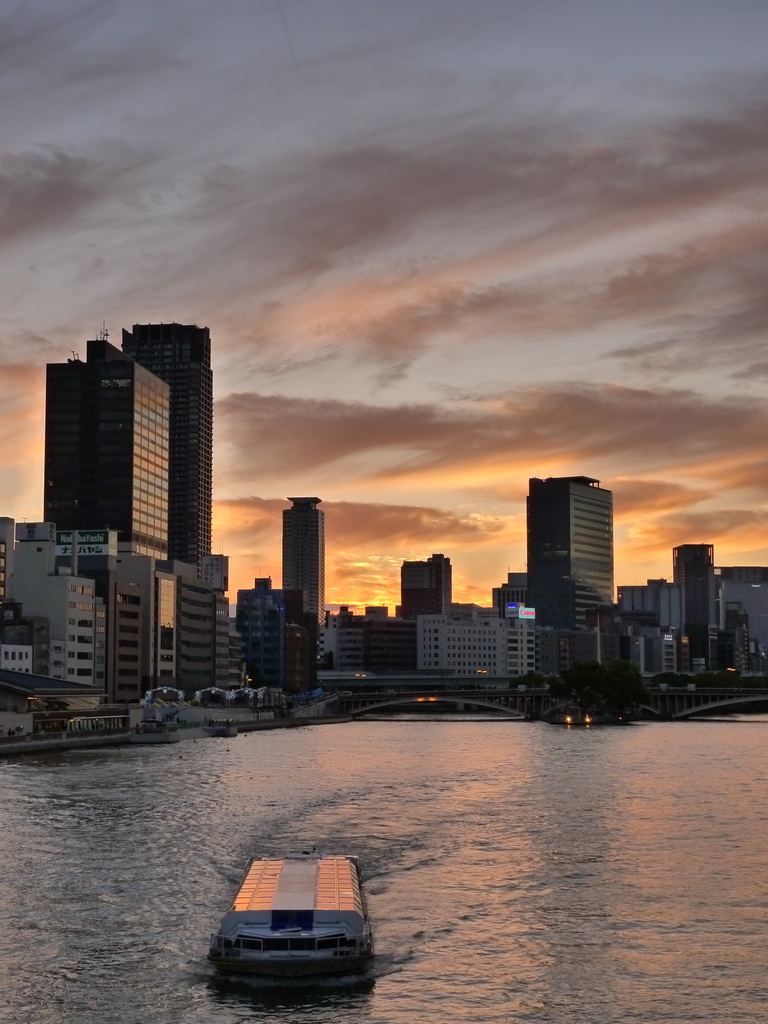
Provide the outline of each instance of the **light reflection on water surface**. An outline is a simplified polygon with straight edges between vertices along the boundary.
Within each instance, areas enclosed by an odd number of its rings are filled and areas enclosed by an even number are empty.
[[[6,909],[0,929],[1,1019],[42,1024],[252,1022],[533,1022],[575,1024],[656,1021],[762,1022],[765,1018],[768,885],[765,796],[767,726],[765,722],[662,724],[619,729],[565,730],[544,725],[453,720],[358,723],[190,742],[174,747],[81,752],[0,762],[0,899]],[[224,911],[248,856],[294,850],[310,845],[361,855],[378,944],[377,966],[371,977],[290,987],[214,978],[205,959],[208,937]]]

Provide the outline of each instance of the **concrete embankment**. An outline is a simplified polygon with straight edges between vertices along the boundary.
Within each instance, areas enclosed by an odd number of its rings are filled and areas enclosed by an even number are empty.
[[[92,735],[76,734],[34,734],[18,737],[0,737],[0,757],[75,749],[112,747],[129,745],[130,731],[116,733]],[[308,717],[265,719],[254,721],[238,722],[238,735],[248,732],[346,723],[352,720],[350,716],[330,716],[326,717]],[[201,727],[179,728],[180,740],[217,739],[205,733]],[[167,744],[155,744],[162,749]]]
[[[348,715],[341,716],[311,717],[300,717],[245,723],[238,722],[238,733],[277,728],[290,728],[345,723],[353,721],[352,717]]]

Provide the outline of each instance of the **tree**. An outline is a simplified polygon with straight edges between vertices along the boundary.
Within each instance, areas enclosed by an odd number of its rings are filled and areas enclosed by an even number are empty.
[[[604,696],[608,685],[607,676],[607,669],[601,663],[589,662],[576,663],[570,668],[563,671],[560,676],[561,682],[560,686],[550,684],[550,692],[571,700],[583,709],[601,710],[604,703]]]
[[[572,667],[562,672],[560,678],[550,682],[550,691],[554,696],[573,701],[583,710],[614,713],[621,715],[636,707],[649,697],[637,667],[628,662],[618,659],[606,666],[596,662],[575,663]]]
[[[510,680],[509,684],[509,689],[516,689],[520,685],[524,685],[529,688],[538,689],[543,688],[547,681],[546,677],[540,673],[533,671],[528,671],[523,675]]]
[[[650,698],[637,667],[626,661],[617,658],[608,665],[609,678],[609,686],[606,703],[611,710],[620,715],[630,711]]]

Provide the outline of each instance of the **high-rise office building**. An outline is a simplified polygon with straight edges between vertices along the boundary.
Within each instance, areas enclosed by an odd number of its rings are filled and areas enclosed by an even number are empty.
[[[530,480],[527,507],[528,604],[536,609],[537,625],[560,629],[585,628],[587,609],[613,603],[613,515],[612,492],[599,486],[599,480],[583,476]]]
[[[212,379],[210,333],[208,328],[172,323],[134,325],[131,332],[123,330],[122,351],[170,385],[169,517],[168,532],[168,558],[200,567],[202,556],[211,552],[212,463],[213,385]]]
[[[283,590],[303,590],[307,592],[308,602],[307,609],[309,614],[320,627],[324,622],[325,585],[325,550],[324,513],[317,508],[322,499],[316,497],[291,497],[292,508],[283,510]]]
[[[718,620],[720,629],[725,629],[725,610],[728,603],[738,602],[748,615],[750,639],[768,648],[768,566],[732,566],[715,568],[715,579],[718,591]]]
[[[404,561],[401,567],[401,603],[397,608],[397,616],[407,619],[413,619],[420,615],[447,615],[451,612],[452,592],[452,566],[449,558],[438,552],[425,561]]]
[[[501,617],[507,617],[507,605],[525,605],[527,601],[528,584],[527,573],[519,572],[509,572],[506,583],[497,588],[492,588],[492,603]]]
[[[76,358],[47,366],[45,448],[44,518],[62,530],[118,530],[118,543],[133,553],[167,558],[168,516],[169,388],[165,382],[103,339],[88,341],[86,362]]]
[[[682,585],[684,629],[690,640],[691,659],[695,668],[716,667],[716,627],[717,621],[714,558],[714,547],[710,544],[684,544],[673,548],[673,580]]]
[[[273,590],[271,578],[255,578],[253,589],[237,591],[237,629],[242,637],[246,671],[253,687],[268,686],[282,688],[285,681],[285,611],[282,590]]]

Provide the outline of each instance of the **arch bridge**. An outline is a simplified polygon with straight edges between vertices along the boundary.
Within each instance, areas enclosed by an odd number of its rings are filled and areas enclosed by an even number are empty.
[[[722,709],[730,709],[764,702],[768,711],[768,692],[763,690],[725,690],[705,689],[694,691],[678,689],[665,691],[653,690],[650,701],[641,705],[643,709],[656,716],[674,720],[688,719],[704,713]]]
[[[460,689],[436,688],[433,684],[430,688],[417,687],[370,691],[358,690],[352,693],[337,692],[340,710],[354,718],[358,718],[380,711],[434,704],[437,711],[439,705],[449,704],[467,710],[487,710],[512,720],[522,720],[538,716],[563,704],[562,698],[553,698],[546,688],[521,690],[468,688]],[[693,690],[681,688],[652,689],[649,700],[639,706],[652,717],[682,721],[711,711],[737,709],[742,706],[764,703],[768,711],[768,690],[711,688]]]
[[[471,712],[485,710],[491,711],[500,718],[507,718],[511,720],[525,720],[530,714],[530,706],[526,706],[524,700],[521,708],[520,696],[517,692],[496,691],[439,691],[430,690],[395,694],[389,693],[376,693],[340,694],[339,699],[342,709],[352,717],[357,718],[380,711],[417,706],[422,710],[433,707],[436,712],[440,705],[450,704],[459,709]]]

